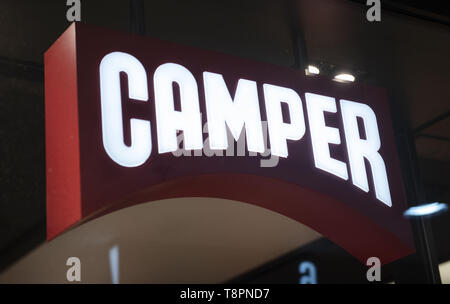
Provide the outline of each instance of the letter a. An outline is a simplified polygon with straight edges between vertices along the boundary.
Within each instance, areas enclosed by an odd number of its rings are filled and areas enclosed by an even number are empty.
[[[367,0],[366,6],[367,5],[373,5],[368,10],[366,16],[368,21],[370,22],[377,21],[381,21],[381,5],[380,0]]]
[[[77,257],[69,257],[66,262],[66,266],[72,266],[67,270],[66,277],[69,282],[77,281],[81,281],[81,263],[79,258]]]
[[[371,257],[367,260],[366,265],[369,266],[373,266],[369,268],[366,274],[366,277],[369,282],[378,281],[378,282],[381,281],[381,276],[380,265],[381,263],[379,258],[375,257]]]
[[[66,5],[71,7],[67,10],[66,17],[69,22],[77,21],[81,21],[81,5],[80,0],[67,0]]]

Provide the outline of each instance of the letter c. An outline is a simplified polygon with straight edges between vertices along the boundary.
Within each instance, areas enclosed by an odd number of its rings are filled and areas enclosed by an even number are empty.
[[[131,142],[130,146],[125,145],[124,140],[122,118],[122,107],[120,81],[120,72],[125,72],[128,76],[129,98],[147,102],[148,100],[148,88],[146,71],[138,59],[129,54],[121,52],[113,52],[106,55],[102,60],[100,64],[100,83],[102,130],[103,145],[109,157],[118,164],[125,167],[136,167],[142,165],[149,157],[152,151],[151,130],[150,121],[134,118],[130,119]]]

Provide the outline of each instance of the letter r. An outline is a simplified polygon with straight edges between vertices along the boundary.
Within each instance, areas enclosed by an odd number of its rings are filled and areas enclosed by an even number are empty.
[[[388,206],[392,207],[391,197],[386,170],[386,167],[383,159],[379,152],[381,144],[376,117],[374,112],[368,105],[356,102],[345,100],[340,100],[341,109],[347,147],[353,184],[366,192],[370,191],[369,190],[367,175],[364,160],[365,157],[370,163],[373,178],[376,198]],[[366,139],[362,139],[359,133],[357,118],[358,116],[363,120]]]

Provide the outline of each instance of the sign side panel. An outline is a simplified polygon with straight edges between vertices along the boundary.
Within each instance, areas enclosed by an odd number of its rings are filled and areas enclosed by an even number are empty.
[[[44,55],[45,71],[45,100],[46,156],[47,224],[47,240],[51,239],[81,219],[80,169],[79,152],[78,108],[76,52],[76,39],[75,26],[71,25],[66,31],[51,47]]]

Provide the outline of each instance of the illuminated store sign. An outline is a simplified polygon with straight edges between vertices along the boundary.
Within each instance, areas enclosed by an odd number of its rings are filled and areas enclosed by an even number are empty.
[[[387,100],[383,89],[354,83],[348,84],[337,83],[320,76],[308,77],[298,71],[142,37],[75,24],[68,29],[45,54],[48,238],[52,238],[71,226],[112,211],[134,204],[172,197],[195,196],[218,197],[243,201],[281,213],[311,227],[337,243],[363,261],[369,256],[377,256],[387,262],[413,252],[409,223],[401,216],[406,207]],[[176,157],[172,154],[180,149],[224,151],[243,138],[247,154],[261,155],[269,149],[272,156],[280,157],[278,166],[262,168],[255,157],[241,156],[207,156]],[[262,128],[267,125],[268,141]],[[178,139],[181,133],[183,137],[182,147]]]
[[[115,51],[105,56],[100,63],[100,77],[102,120],[102,135],[104,148],[113,161],[124,167],[135,167],[144,164],[149,158],[152,150],[150,121],[132,118],[130,122],[131,146],[124,144],[120,73],[125,72],[128,78],[129,99],[148,102],[147,72],[141,62],[130,54]],[[203,149],[202,127],[198,87],[196,80],[190,71],[181,65],[173,63],[165,63],[156,68],[153,79],[159,153],[175,152],[178,148],[177,131],[182,130],[185,135],[184,149]],[[221,74],[204,72],[203,76],[209,132],[210,149],[223,150],[228,149],[227,126],[236,141],[243,130],[245,128],[248,150],[261,153],[265,151],[257,88],[257,82],[239,78],[233,100]],[[380,140],[376,117],[372,109],[366,104],[345,100],[340,100],[342,120],[346,137],[349,159],[354,185],[368,193],[369,189],[364,160],[368,160],[371,166],[376,197],[388,206],[392,206],[385,164],[379,152]],[[305,133],[305,120],[300,96],[292,89],[264,83],[263,88],[272,154],[283,157],[288,157],[287,140],[301,140]],[[306,92],[305,97],[311,131],[312,149],[316,167],[346,180],[348,180],[347,164],[330,156],[329,144],[341,144],[339,129],[325,125],[324,112],[337,113],[336,100],[331,97]],[[178,85],[180,89],[181,111],[174,110],[173,83]],[[283,122],[281,103],[286,102],[289,108],[288,114],[290,123]],[[357,121],[358,117],[362,119],[366,138],[362,139],[359,133]]]

